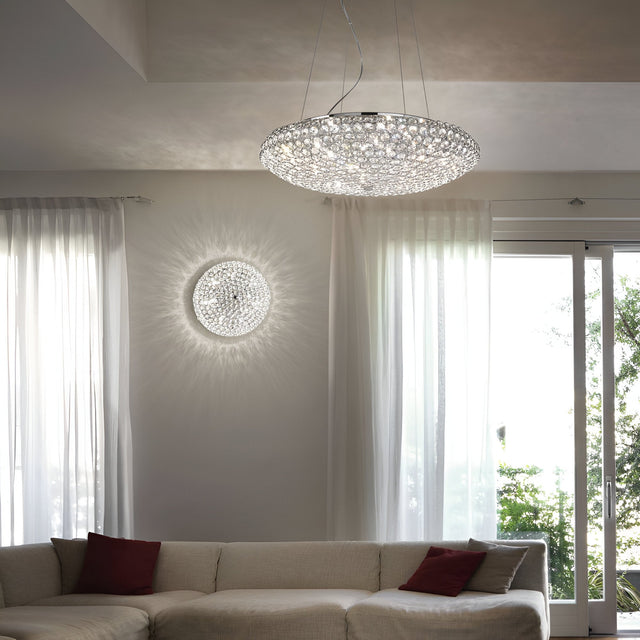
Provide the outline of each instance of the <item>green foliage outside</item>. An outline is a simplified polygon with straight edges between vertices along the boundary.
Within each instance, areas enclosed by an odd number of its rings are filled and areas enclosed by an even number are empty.
[[[616,592],[617,610],[621,612],[631,612],[640,610],[640,594],[633,586],[624,575],[618,575],[616,585]],[[588,581],[588,587],[589,599],[598,599],[602,598],[603,590],[603,572],[600,570],[593,570],[589,572]]]
[[[549,569],[549,579],[551,587],[551,594],[554,599],[573,599],[574,588],[573,579],[573,509],[571,497],[559,488],[559,472],[556,472],[556,491],[552,494],[545,493],[536,482],[536,477],[543,471],[537,466],[511,467],[503,463],[499,467],[498,500],[498,517],[499,527],[498,536],[504,538],[527,536],[541,538],[547,542],[549,556],[552,560]]]
[[[640,417],[637,403],[640,373],[640,283],[621,276],[617,282],[615,298],[615,352],[617,372],[615,382],[616,424],[616,511],[618,559],[626,566],[640,564]],[[498,535],[503,538],[524,535],[544,537],[549,546],[551,595],[555,599],[573,598],[573,509],[571,497],[561,490],[558,476],[554,492],[545,492],[535,480],[542,470],[532,466],[514,468],[502,463],[499,468],[498,495]],[[601,324],[597,313],[587,324],[587,442],[588,470],[587,485],[589,541],[596,540],[602,529],[602,474],[601,453],[602,405],[600,344]],[[594,543],[589,549],[589,593],[591,598],[602,598],[602,561],[600,549]],[[622,574],[618,576],[617,593],[618,610],[623,611],[640,610],[640,595]],[[587,299],[587,306],[599,304],[600,292],[595,290]]]

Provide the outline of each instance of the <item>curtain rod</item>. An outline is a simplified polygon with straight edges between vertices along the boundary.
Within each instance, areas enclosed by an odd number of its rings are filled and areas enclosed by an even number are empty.
[[[597,201],[630,201],[628,202],[640,201],[640,197],[587,197],[581,198],[576,196],[569,201],[566,197],[544,198],[525,198],[503,199],[489,199],[489,202],[494,203],[528,202],[551,201],[556,201],[560,202],[565,201],[570,205],[575,206],[581,206],[592,200]],[[330,205],[332,201],[331,197],[327,196],[323,199],[322,204],[326,205]]]
[[[130,199],[138,203],[149,204],[154,203],[154,200],[144,196],[138,195],[133,195],[125,196],[123,195],[118,197],[123,201]]]
[[[640,197],[587,197],[581,198],[577,196],[569,200],[561,197],[555,198],[527,198],[505,199],[493,199],[489,201],[493,203],[500,202],[526,202],[549,201],[564,201],[573,206],[580,206],[585,205],[587,201],[595,200],[600,201],[640,201]]]

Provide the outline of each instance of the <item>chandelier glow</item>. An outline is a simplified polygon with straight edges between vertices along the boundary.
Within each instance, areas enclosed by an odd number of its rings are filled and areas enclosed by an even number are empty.
[[[280,127],[272,132],[262,144],[260,158],[263,165],[277,176],[297,186],[330,194],[361,196],[386,196],[416,193],[437,187],[453,180],[470,171],[477,163],[480,157],[479,146],[469,134],[455,125],[423,117],[404,114],[365,112],[361,113],[339,113],[310,118]]]
[[[268,284],[260,272],[250,264],[238,261],[228,261],[216,264],[202,275],[196,284],[193,295],[193,303],[196,316],[202,325],[211,332],[220,336],[230,337],[243,335],[252,331],[262,323],[269,309],[271,296]]]

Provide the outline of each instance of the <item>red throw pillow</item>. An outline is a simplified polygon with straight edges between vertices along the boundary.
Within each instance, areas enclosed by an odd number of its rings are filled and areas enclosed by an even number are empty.
[[[153,593],[152,586],[153,574],[161,543],[115,538],[89,532],[83,567],[75,592],[80,593],[99,593],[123,595],[140,595]]]
[[[457,596],[471,577],[485,557],[486,552],[476,552],[431,546],[428,551],[426,557],[418,568],[405,584],[401,585],[399,589],[450,596]]]

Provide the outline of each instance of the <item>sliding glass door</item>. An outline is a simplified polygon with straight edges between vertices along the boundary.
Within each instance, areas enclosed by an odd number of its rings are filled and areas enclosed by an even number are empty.
[[[550,602],[552,635],[587,635],[589,630],[587,603],[587,532],[585,330],[585,247],[583,243],[513,243],[495,242],[492,287],[492,360],[491,419],[495,430],[498,453],[498,536],[505,538],[543,538],[549,549]]]
[[[498,536],[506,538],[544,538],[548,544],[552,635],[613,634],[618,630],[640,630],[640,250],[579,243],[495,243],[492,288],[492,362],[491,416],[498,453]]]
[[[605,514],[605,527],[615,531],[615,544],[611,544],[609,563],[605,562],[604,575],[617,604],[617,630],[640,635],[640,248],[636,246],[615,246],[613,253],[612,286],[608,296],[612,327],[610,331],[614,357],[610,397],[612,417],[606,421],[603,439],[609,438],[603,447],[605,459],[609,459],[609,471],[604,471],[605,481],[609,480],[611,499],[604,501],[604,512],[611,514],[608,520]]]
[[[614,328],[614,301],[613,246],[588,246],[586,254],[585,271],[586,383],[587,505],[587,546],[588,568],[589,626],[591,633],[616,633],[616,581],[615,452],[615,383],[614,360],[615,347]]]

